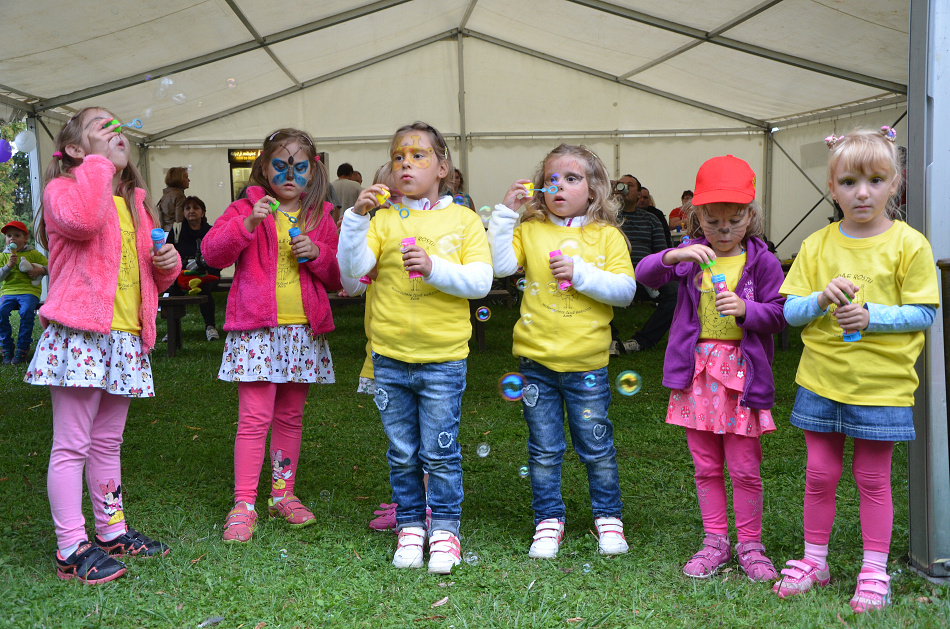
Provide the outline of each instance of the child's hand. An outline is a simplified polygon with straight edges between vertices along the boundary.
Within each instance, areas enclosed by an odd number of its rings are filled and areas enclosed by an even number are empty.
[[[276,201],[273,197],[266,195],[253,205],[251,214],[244,219],[245,226],[248,232],[253,232],[256,227],[268,216],[272,214],[272,209],[270,204]]]
[[[295,258],[308,258],[310,261],[316,259],[320,253],[319,247],[312,241],[308,235],[302,233],[290,240],[293,254]]]
[[[89,153],[99,155],[108,158],[116,147],[120,141],[120,135],[118,131],[121,127],[103,122],[100,127],[91,129],[89,133],[88,138],[90,149]]]
[[[849,333],[867,328],[869,324],[869,312],[861,304],[853,303],[849,303],[843,306],[839,306],[834,313],[838,323],[845,333]]]
[[[45,274],[46,270],[42,265],[32,264],[30,270],[25,273],[32,279],[36,279],[41,276]]]
[[[573,281],[573,261],[570,256],[560,255],[549,257],[549,266],[555,279],[559,281]]]
[[[11,252],[10,257],[6,266],[11,269],[18,267],[19,259],[18,254],[15,252]]]
[[[503,201],[504,205],[513,210],[518,210],[526,201],[530,196],[525,185],[532,182],[528,179],[520,179],[512,184],[505,196]]]
[[[840,307],[847,305],[853,300],[859,288],[848,280],[842,277],[836,277],[830,281],[826,287],[817,298],[818,304],[822,311],[826,310],[832,303]]]
[[[178,255],[174,246],[169,243],[165,243],[157,252],[152,254],[152,262],[156,268],[167,271],[172,269],[177,265]]]
[[[695,262],[699,264],[706,264],[716,259],[716,255],[713,249],[707,245],[697,244],[669,250],[663,254],[662,262],[668,266],[672,266],[680,262]]]
[[[715,300],[715,306],[717,311],[724,316],[733,316],[737,318],[741,318],[745,317],[746,311],[745,301],[731,291],[724,291],[717,294]]]
[[[358,196],[353,208],[354,212],[362,216],[366,215],[371,210],[380,206],[376,194],[384,195],[384,192],[390,192],[389,188],[383,184],[375,184],[363,190]]]
[[[432,270],[432,262],[425,250],[417,244],[402,245],[404,268],[408,271],[421,273],[423,277],[428,277]]]
[[[378,274],[378,265],[377,263],[366,275],[366,277],[375,282],[377,280]]]

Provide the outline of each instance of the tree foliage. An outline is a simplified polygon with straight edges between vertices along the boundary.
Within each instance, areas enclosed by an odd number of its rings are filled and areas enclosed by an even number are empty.
[[[0,164],[0,226],[12,220],[19,220],[23,222],[29,227],[32,235],[32,211],[31,190],[29,176],[29,159],[27,154],[17,151],[9,161]],[[18,133],[26,128],[25,123],[21,122],[0,123],[0,137],[12,142]]]

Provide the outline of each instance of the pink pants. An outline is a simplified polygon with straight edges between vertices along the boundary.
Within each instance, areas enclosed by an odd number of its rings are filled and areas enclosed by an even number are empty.
[[[686,428],[687,442],[694,461],[696,486],[705,533],[728,535],[727,500],[723,467],[727,464],[733,487],[733,504],[738,542],[760,541],[762,517],[762,484],[759,470],[762,458],[760,438],[731,434],[720,434]]]
[[[302,439],[302,415],[310,384],[302,383],[240,382],[238,386],[239,402],[238,426],[234,449],[235,501],[255,504],[268,431],[273,426],[271,441],[272,496],[277,497],[292,493]]]
[[[852,470],[860,495],[860,517],[864,550],[885,553],[889,552],[893,521],[893,506],[891,490],[891,466],[893,442],[867,440],[855,438]],[[846,436],[840,433],[822,433],[804,430],[807,449],[806,482],[804,501],[804,542],[817,545],[828,545],[835,514],[835,499],[836,489],[843,470],[843,450]]]
[[[101,389],[52,386],[51,390],[53,423],[53,441],[48,470],[48,493],[58,547],[61,551],[87,539],[82,508],[82,475],[85,467],[85,478],[93,508],[96,532],[101,536],[124,531],[126,527],[122,505],[120,451],[130,398],[111,394]]]

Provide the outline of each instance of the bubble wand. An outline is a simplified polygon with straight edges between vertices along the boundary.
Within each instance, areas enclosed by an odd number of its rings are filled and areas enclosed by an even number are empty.
[[[292,239],[302,234],[300,230],[296,225],[298,219],[290,215],[279,208],[279,201],[274,201],[270,203],[272,216],[276,217],[276,213],[279,212],[285,216],[292,226],[288,229],[288,236]],[[298,264],[302,264],[308,262],[310,258],[304,257],[298,257],[297,260]]]
[[[854,342],[858,341],[862,338],[861,334],[859,330],[856,330],[852,332],[843,332],[842,338],[844,342]],[[854,302],[853,300],[845,294],[849,304]]]
[[[566,291],[572,287],[572,282],[568,280],[561,280],[558,284],[558,288],[562,291]],[[561,250],[560,249],[549,252],[549,258],[553,258],[557,256],[561,256],[562,254]]]

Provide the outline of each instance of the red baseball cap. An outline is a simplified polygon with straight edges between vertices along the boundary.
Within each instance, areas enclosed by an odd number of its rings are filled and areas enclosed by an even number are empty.
[[[703,205],[711,203],[736,203],[745,204],[751,202],[755,196],[756,175],[747,162],[731,155],[712,158],[703,163],[697,174],[694,195],[692,201],[693,206]]]
[[[15,228],[29,235],[29,231],[24,223],[20,221],[11,221],[2,228],[0,228],[0,233],[5,234],[9,228]]]

